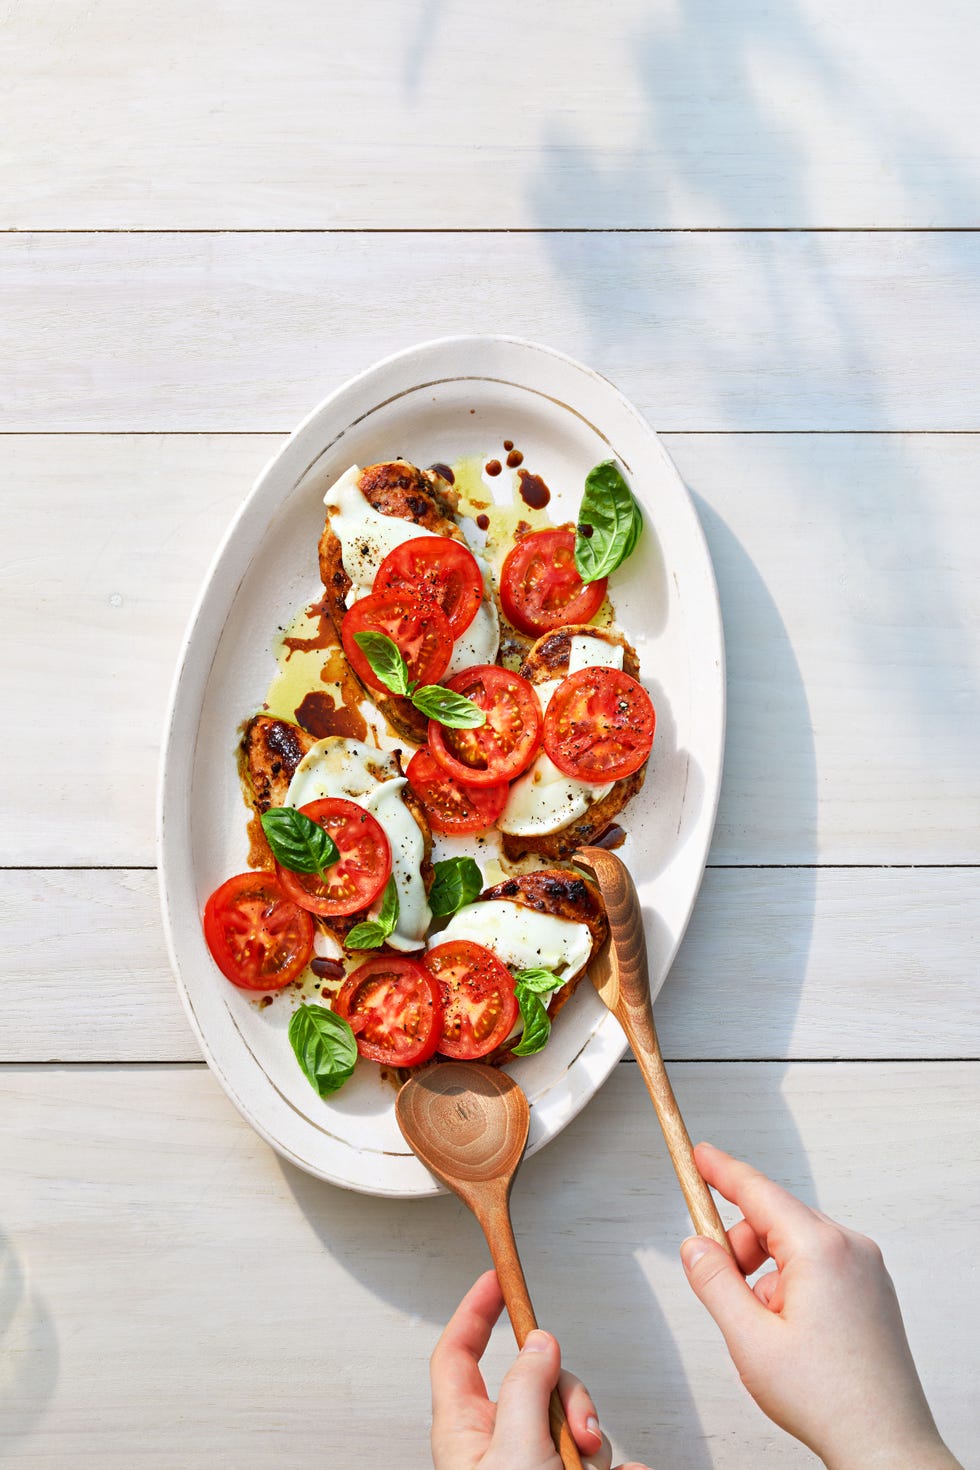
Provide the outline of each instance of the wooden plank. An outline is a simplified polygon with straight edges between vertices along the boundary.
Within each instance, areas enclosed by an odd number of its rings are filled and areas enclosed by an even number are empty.
[[[980,234],[467,234],[300,235],[8,235],[0,239],[1,349],[8,376],[0,407],[0,430],[288,430],[347,375],[419,340],[475,331],[514,331],[581,357],[616,382],[662,430],[974,429],[979,425],[976,344],[980,324]]]
[[[679,1059],[797,1058],[934,1058],[980,1056],[980,994],[976,924],[976,873],[972,870],[742,870],[709,870],[689,931],[657,1008],[658,1026],[666,1056]],[[3,955],[4,1022],[0,1030],[0,1058],[5,1061],[179,1061],[200,1057],[177,996],[159,924],[155,873],[111,871],[0,872],[0,951]]]
[[[712,862],[975,862],[980,860],[980,783],[973,735],[980,722],[980,543],[975,533],[975,487],[980,469],[980,436],[709,436],[670,436],[666,442],[696,497],[716,567],[726,627],[729,703],[726,769]],[[7,864],[152,864],[157,751],[171,673],[195,593],[227,522],[278,441],[275,437],[0,436],[0,475],[16,510],[5,523],[0,609],[0,643],[15,715],[0,726],[0,761],[18,777],[5,789],[6,822],[0,826],[0,862]],[[71,739],[51,743],[70,719]],[[24,738],[38,728],[53,738]]]
[[[329,1444],[331,1464],[388,1465],[393,1442],[404,1470],[429,1467],[427,1359],[442,1324],[487,1259],[476,1227],[453,1198],[400,1203],[343,1193],[284,1166],[240,1120],[204,1068],[7,1068],[0,1076],[0,1164],[4,1178],[5,1373],[0,1438],[7,1466],[128,1468],[133,1464],[190,1470],[240,1463],[254,1470],[315,1462]],[[813,1460],[766,1421],[746,1398],[716,1330],[683,1281],[675,1249],[690,1228],[636,1068],[621,1066],[579,1120],[522,1171],[514,1192],[515,1223],[540,1320],[561,1336],[567,1361],[588,1380],[620,1457],[697,1470],[748,1470],[764,1463],[801,1469]],[[694,1131],[726,1144],[832,1215],[878,1238],[897,1285],[917,1361],[940,1426],[966,1464],[980,1432],[974,1372],[980,1277],[972,1271],[980,1071],[973,1065],[935,1063],[914,1065],[693,1065],[674,1068],[678,1093]],[[509,1332],[499,1328],[485,1360],[492,1390],[514,1354]],[[940,1240],[944,1270],[922,1270]]]
[[[9,156],[1,225],[19,227],[448,226],[969,225],[976,223],[979,42],[970,0],[948,0],[940,7],[820,0],[774,7],[763,0],[679,8],[618,0],[605,7],[601,26],[587,0],[534,7],[498,0],[490,28],[474,8],[380,0],[368,7],[330,6],[328,19],[302,0],[254,0],[242,15],[213,0],[181,0],[138,18],[119,0],[62,0],[56,8],[19,0],[5,21],[6,76],[0,123]]]

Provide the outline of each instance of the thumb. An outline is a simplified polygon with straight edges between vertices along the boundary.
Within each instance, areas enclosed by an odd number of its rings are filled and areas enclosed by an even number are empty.
[[[560,1369],[560,1350],[556,1339],[546,1332],[536,1329],[529,1334],[519,1355],[503,1379],[500,1389],[492,1443],[494,1448],[513,1457],[514,1462],[533,1464],[538,1460],[545,1464],[555,1453],[549,1425],[549,1402],[551,1393],[557,1386]]]
[[[733,1258],[716,1242],[704,1237],[694,1236],[685,1240],[680,1247],[681,1259],[692,1289],[718,1325],[731,1351],[748,1336],[772,1320],[770,1315],[748,1285]]]

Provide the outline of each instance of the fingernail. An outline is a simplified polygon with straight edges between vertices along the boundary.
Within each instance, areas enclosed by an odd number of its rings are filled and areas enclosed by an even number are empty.
[[[594,1415],[587,1416],[586,1426],[595,1437],[601,1439],[601,1432],[598,1420]]]
[[[688,1271],[692,1270],[697,1263],[708,1251],[708,1243],[701,1237],[693,1236],[685,1239],[680,1246],[680,1252],[683,1264]]]
[[[547,1351],[549,1346],[549,1335],[541,1330],[533,1330],[528,1336],[521,1351],[523,1353],[538,1353]]]

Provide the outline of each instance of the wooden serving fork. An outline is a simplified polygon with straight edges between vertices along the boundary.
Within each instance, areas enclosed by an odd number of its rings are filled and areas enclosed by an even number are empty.
[[[666,1072],[653,1019],[643,921],[636,888],[625,864],[612,852],[598,847],[584,847],[573,854],[573,861],[595,879],[604,902],[610,926],[610,937],[588,968],[589,976],[602,1001],[620,1022],[636,1058],[655,1109],[696,1233],[713,1239],[733,1253],[711,1192],[697,1169],[691,1141]]]

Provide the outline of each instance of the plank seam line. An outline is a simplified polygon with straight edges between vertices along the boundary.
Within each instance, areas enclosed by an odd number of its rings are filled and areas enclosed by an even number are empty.
[[[683,1057],[665,1055],[664,1061],[672,1066],[701,1065],[779,1065],[800,1064],[830,1066],[851,1065],[907,1065],[980,1063],[980,1055],[908,1057],[898,1056],[851,1056],[819,1057],[807,1056],[723,1057],[719,1056]],[[199,1055],[164,1059],[124,1058],[50,1058],[30,1060],[0,1058],[0,1068],[17,1068],[47,1066],[82,1067],[181,1067],[192,1066],[204,1069],[208,1065]],[[636,1065],[635,1058],[626,1055],[617,1065]]]
[[[980,868],[980,863],[966,862],[947,863],[706,863],[706,871],[887,871],[891,870],[908,871],[972,871]],[[124,864],[0,864],[0,872],[157,872],[157,864]]]
[[[684,235],[703,234],[736,235],[792,234],[800,235],[849,234],[897,234],[912,235],[980,233],[980,226],[850,225],[828,226],[726,226],[694,225],[685,227],[651,226],[499,226],[495,227],[453,226],[436,227],[312,226],[281,227],[71,227],[8,226],[0,229],[0,233],[11,236],[122,235],[150,236],[327,235],[395,236],[402,235],[484,235],[491,236],[510,235],[533,236],[568,235]]]
[[[656,431],[660,437],[809,437],[972,437],[980,434],[979,428],[948,428],[864,429],[858,428],[798,429],[776,428],[748,429],[714,428],[678,429],[659,426]],[[292,432],[291,428],[278,427],[247,430],[238,428],[172,429],[0,429],[0,438],[55,437],[144,437],[165,438],[188,437],[286,437]]]

